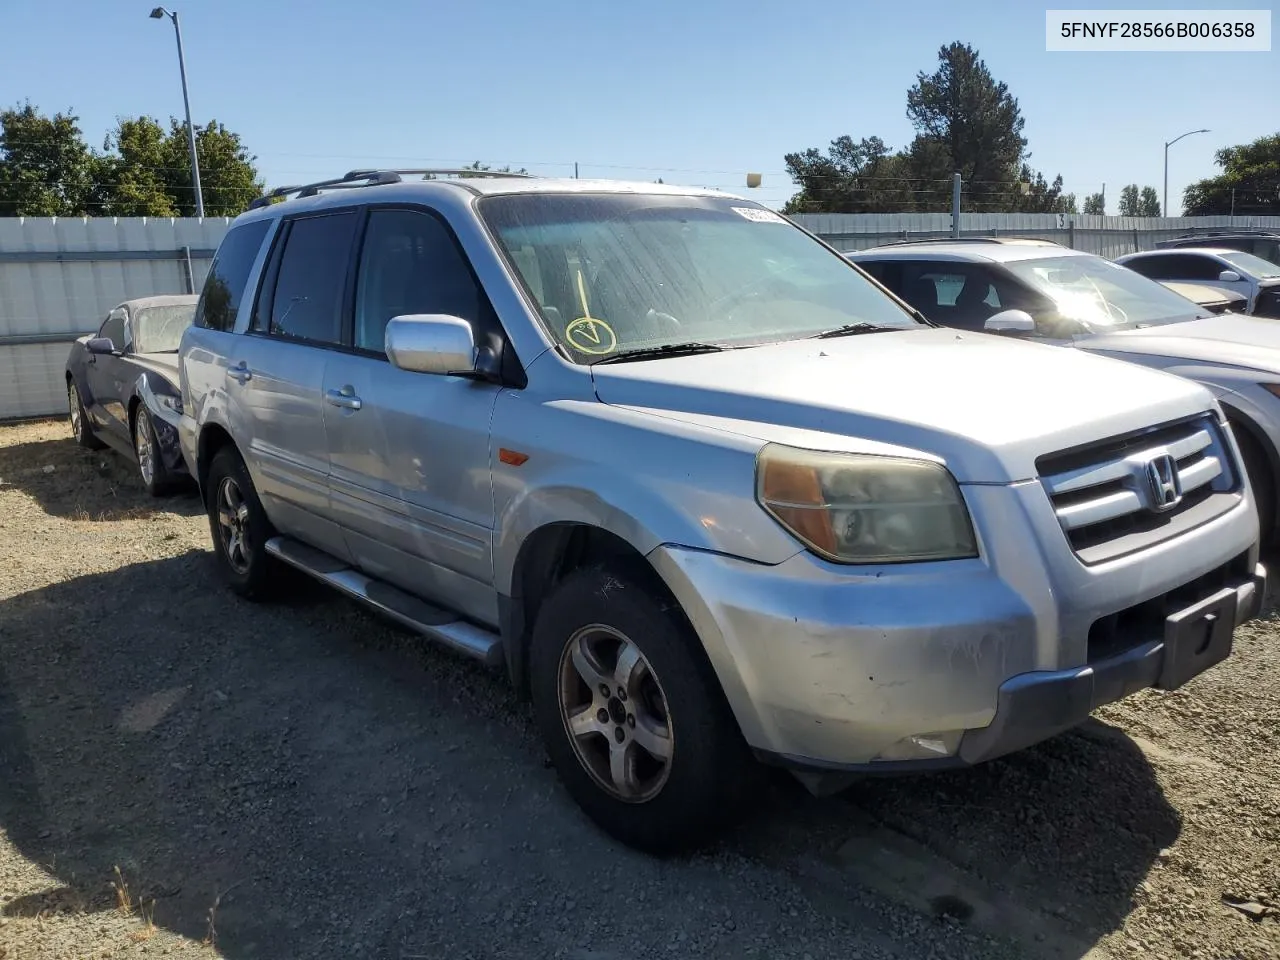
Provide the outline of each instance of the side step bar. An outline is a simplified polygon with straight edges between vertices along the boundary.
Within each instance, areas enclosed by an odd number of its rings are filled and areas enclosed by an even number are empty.
[[[269,554],[349,596],[370,606],[420,634],[493,667],[499,667],[504,661],[501,637],[497,634],[460,619],[456,614],[418,599],[390,585],[367,576],[328,554],[286,537],[278,536],[267,541],[265,548]]]

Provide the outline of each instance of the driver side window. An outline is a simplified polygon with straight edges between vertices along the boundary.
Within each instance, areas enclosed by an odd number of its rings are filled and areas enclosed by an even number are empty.
[[[469,321],[477,335],[481,333],[485,300],[463,253],[443,223],[431,214],[410,210],[374,210],[370,214],[360,259],[356,293],[354,346],[363,350],[383,355],[386,323],[395,316],[414,314],[445,314]]]
[[[118,308],[111,311],[101,327],[98,336],[110,339],[115,350],[120,351],[124,350],[126,345],[125,330],[125,312]]]

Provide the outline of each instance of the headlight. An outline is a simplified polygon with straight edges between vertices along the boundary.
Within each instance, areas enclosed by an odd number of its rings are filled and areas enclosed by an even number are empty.
[[[178,414],[183,414],[183,406],[180,397],[174,395],[160,394],[156,394],[155,398],[160,405],[169,409]]]
[[[945,468],[933,462],[902,458],[810,451],[768,443],[757,457],[757,498],[766,511],[817,554],[840,563],[887,563],[968,558],[977,556],[976,540],[967,510],[955,480]]]

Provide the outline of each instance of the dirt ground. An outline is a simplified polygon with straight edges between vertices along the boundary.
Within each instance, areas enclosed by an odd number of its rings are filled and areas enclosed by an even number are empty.
[[[119,456],[76,448],[64,421],[2,426],[0,433],[0,848],[0,959],[168,956],[287,958],[762,958],[1176,958],[1271,960],[1280,956],[1280,623],[1273,614],[1240,630],[1232,659],[1174,694],[1143,693],[1103,711],[1085,727],[1003,760],[954,774],[866,780],[838,797],[816,801],[784,774],[770,780],[747,824],[698,856],[657,861],[621,848],[592,828],[559,787],[523,705],[513,700],[502,676],[428,645],[316,586],[301,586],[287,602],[259,607],[232,598],[213,577],[206,522],[194,497],[150,500]]]

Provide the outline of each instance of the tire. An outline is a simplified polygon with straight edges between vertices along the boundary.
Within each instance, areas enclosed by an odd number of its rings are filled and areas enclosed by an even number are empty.
[[[80,446],[92,450],[102,449],[105,445],[94,433],[89,423],[86,411],[74,381],[68,380],[68,399],[69,415],[73,437]]]
[[[1273,543],[1275,538],[1276,491],[1268,459],[1259,443],[1242,427],[1234,426],[1233,430],[1253,492],[1259,518],[1260,542],[1263,548]]]
[[[139,404],[134,415],[132,434],[135,457],[139,470],[139,476],[148,493],[154,497],[164,496],[172,492],[175,487],[175,480],[165,465],[159,451],[159,444],[149,412],[145,406]]]
[[[694,633],[670,602],[642,586],[643,579],[601,566],[572,571],[543,603],[532,635],[529,672],[531,697],[538,726],[553,763],[568,792],[588,816],[608,834],[627,845],[651,853],[668,853],[704,843],[733,820],[754,763]],[[582,733],[571,736],[571,721]],[[609,699],[599,685],[607,680]],[[597,681],[588,687],[587,674]]]
[[[228,444],[217,452],[210,465],[206,487],[206,505],[218,571],[231,589],[239,595],[252,600],[268,599],[278,584],[279,564],[266,552],[265,543],[276,534],[263,509],[244,462],[236,449]]]

